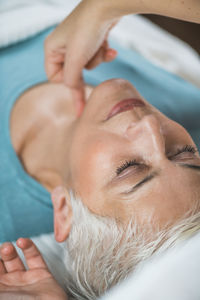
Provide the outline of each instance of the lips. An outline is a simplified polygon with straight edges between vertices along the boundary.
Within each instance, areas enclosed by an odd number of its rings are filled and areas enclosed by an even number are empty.
[[[132,99],[125,99],[116,104],[111,110],[108,115],[106,120],[107,120],[116,115],[122,112],[134,109],[136,107],[144,107],[145,105],[145,103],[140,99],[134,98],[130,98]]]

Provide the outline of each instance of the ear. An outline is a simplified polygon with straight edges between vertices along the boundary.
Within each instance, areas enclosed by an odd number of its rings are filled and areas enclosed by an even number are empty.
[[[65,187],[61,186],[59,186],[54,189],[51,195],[54,211],[54,232],[55,238],[57,242],[62,242],[66,240],[69,234],[71,228],[72,216],[72,210],[69,193]]]

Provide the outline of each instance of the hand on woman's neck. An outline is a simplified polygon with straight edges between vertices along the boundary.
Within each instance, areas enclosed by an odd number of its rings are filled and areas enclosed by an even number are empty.
[[[17,101],[13,109],[11,116],[11,136],[13,145],[18,156],[28,174],[33,177],[50,191],[56,186],[61,184],[63,185],[67,183],[68,173],[68,151],[70,142],[77,119],[75,108],[73,101],[72,94],[68,88],[61,84],[45,83],[34,87],[24,93]],[[92,88],[85,86],[86,95],[89,95]]]

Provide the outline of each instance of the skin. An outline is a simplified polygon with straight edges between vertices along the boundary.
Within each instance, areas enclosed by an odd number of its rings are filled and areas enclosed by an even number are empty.
[[[82,71],[85,67],[90,69],[105,61],[112,61],[116,55],[115,49],[110,49],[107,40],[108,35],[111,29],[118,21],[124,15],[141,13],[146,14],[156,14],[175,18],[192,22],[200,23],[200,2],[196,0],[167,0],[163,1],[157,0],[100,0],[83,0],[76,8],[46,39],[45,44],[45,66],[48,79],[53,82],[63,82],[74,91],[74,99],[83,103],[84,99],[82,73]]]
[[[18,101],[13,110],[11,121],[11,134],[14,147],[28,173],[32,176],[51,192],[58,186],[63,186],[68,190],[73,189],[91,211],[98,215],[114,217],[125,223],[136,215],[141,224],[146,223],[149,219],[153,219],[156,226],[162,227],[168,222],[173,222],[185,213],[199,200],[200,192],[200,170],[187,167],[187,165],[200,166],[200,158],[198,153],[186,152],[176,155],[178,150],[186,145],[196,146],[184,128],[162,114],[143,99],[146,103],[145,107],[137,107],[133,109],[119,114],[106,121],[105,120],[111,109],[115,104],[124,99],[141,97],[134,87],[127,81],[120,79],[107,81],[93,89],[86,87],[88,94],[88,101],[81,116],[77,118],[75,114],[72,99],[67,97],[67,88],[63,86],[63,91],[60,85],[48,84],[36,87],[24,94]],[[130,167],[117,176],[116,169],[128,159],[137,159],[139,165]],[[153,173],[157,175],[153,179],[131,193],[130,190],[142,180]],[[24,128],[28,129],[20,140],[16,138]],[[60,94],[56,93],[56,89],[60,90]],[[63,209],[63,216],[65,205],[61,205]],[[29,132],[33,133],[31,139]],[[30,116],[26,112],[30,110]],[[37,118],[37,123],[33,121]]]
[[[141,222],[145,222],[146,218],[152,217],[161,226],[170,220],[174,220],[188,210],[200,195],[200,172],[181,166],[185,164],[200,165],[199,155],[187,152],[176,156],[177,150],[187,144],[195,147],[194,143],[185,129],[162,114],[147,102],[145,107],[136,107],[132,110],[120,113],[105,122],[106,117],[113,106],[122,99],[131,98],[142,98],[129,82],[122,80],[112,80],[106,82],[94,89],[74,132],[69,155],[69,162],[71,177],[70,184],[90,210],[97,214],[114,217],[125,223],[136,213]],[[117,177],[115,172],[116,168],[129,159],[138,159],[140,166],[131,166]],[[132,193],[126,194],[136,184],[152,172],[160,174],[153,179]]]
[[[1,300],[6,300],[13,299],[18,300],[22,299],[31,300],[37,299],[46,300],[66,300],[68,299],[66,295],[55,280],[52,275],[49,271],[47,266],[45,262],[37,248],[30,239],[21,238],[17,240],[17,245],[23,252],[28,268],[28,270],[26,270],[24,265],[19,256],[14,246],[10,243],[5,243],[1,246],[0,251],[0,296]]]

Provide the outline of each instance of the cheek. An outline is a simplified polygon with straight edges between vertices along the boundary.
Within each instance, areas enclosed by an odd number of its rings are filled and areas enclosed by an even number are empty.
[[[85,141],[80,150],[78,156],[74,157],[75,161],[73,165],[74,173],[73,171],[74,177],[74,182],[76,182],[76,191],[79,191],[79,195],[83,198],[89,198],[93,195],[95,195],[100,191],[102,187],[105,183],[106,176],[110,161],[110,147],[101,139],[92,138],[89,140]]]

